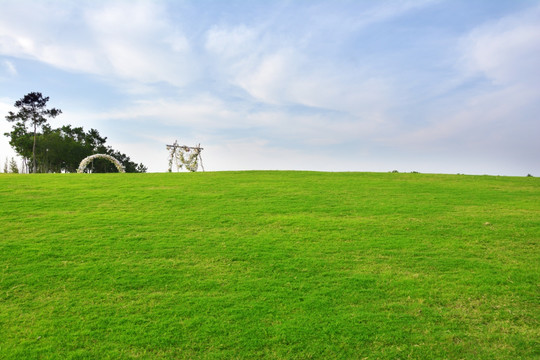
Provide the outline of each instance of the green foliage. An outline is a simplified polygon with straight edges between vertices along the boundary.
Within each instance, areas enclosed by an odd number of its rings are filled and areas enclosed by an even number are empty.
[[[33,127],[32,139],[32,169],[34,173],[37,172],[36,149],[37,128],[46,124],[48,118],[53,118],[61,114],[63,112],[57,108],[47,109],[46,107],[49,97],[44,97],[40,92],[32,92],[27,94],[21,99],[16,101],[14,105],[18,108],[18,112],[14,113],[10,111],[6,118],[10,122],[16,122],[15,128],[23,128],[24,132],[23,136],[24,140],[28,140],[26,134],[26,123],[30,121],[30,127]],[[26,155],[28,155],[28,151],[26,151]]]
[[[24,159],[31,159],[32,155],[33,137],[31,133],[28,133],[27,129],[24,123],[19,122],[14,124],[11,132],[3,134],[11,139],[9,143],[15,151],[18,154]]]
[[[127,172],[146,172],[147,168],[142,164],[136,164],[126,155],[105,145],[107,137],[102,137],[96,129],[91,129],[86,133],[82,127],[74,127],[68,125],[55,129],[46,124],[46,117],[54,117],[62,112],[56,109],[44,109],[49,97],[43,98],[40,93],[30,93],[22,99],[16,102],[15,106],[21,108],[18,114],[11,112],[6,117],[7,121],[15,122],[11,132],[4,134],[10,138],[10,144],[13,148],[27,163],[32,172],[46,173],[51,172],[76,172],[81,161],[86,157],[98,153],[111,155],[121,162]],[[116,172],[117,170],[110,162],[103,160],[96,160],[88,170],[95,173]],[[30,133],[26,125],[29,118],[34,126],[34,131]],[[37,132],[37,126],[41,126],[41,132]],[[34,159],[30,163],[29,159]]]
[[[0,330],[0,359],[262,359],[539,359],[540,317],[538,302],[540,275],[540,182],[539,178],[373,173],[259,172],[202,173],[59,175],[0,176]]]
[[[47,118],[54,118],[62,113],[62,111],[54,108],[48,110],[46,107],[49,97],[44,97],[40,92],[31,92],[15,102],[14,106],[20,110],[16,114],[10,111],[6,118],[8,121],[26,124],[26,122],[30,122],[32,126],[36,127],[44,125],[47,121]]]
[[[3,168],[3,172],[6,173],[19,173],[19,169],[16,160],[13,158],[9,159],[6,156],[5,161]]]
[[[11,158],[10,162],[9,163],[9,172],[14,173],[19,173],[19,169],[17,164],[14,158]]]
[[[146,173],[148,169],[146,166],[141,163],[137,165],[135,170],[137,170],[132,172],[145,173]]]

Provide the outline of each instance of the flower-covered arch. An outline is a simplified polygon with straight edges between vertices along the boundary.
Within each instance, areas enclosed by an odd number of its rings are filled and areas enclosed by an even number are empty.
[[[115,165],[118,170],[119,173],[125,173],[125,169],[119,161],[113,157],[109,155],[103,154],[94,154],[83,159],[80,164],[77,170],[77,173],[83,173],[88,164],[93,160],[99,158],[105,159],[110,161]]]
[[[166,145],[166,147],[170,152],[169,163],[169,167],[168,171],[172,172],[173,161],[176,165],[178,171],[183,167],[187,170],[191,172],[196,172],[200,163],[203,172],[204,171],[204,167],[202,163],[201,151],[204,149],[200,147],[200,144],[195,147],[191,147],[183,145],[179,145],[176,140],[173,145]]]

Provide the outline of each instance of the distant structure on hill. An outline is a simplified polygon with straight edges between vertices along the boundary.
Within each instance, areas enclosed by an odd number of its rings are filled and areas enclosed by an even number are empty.
[[[172,172],[173,163],[175,164],[178,172],[183,167],[187,170],[191,172],[197,172],[199,164],[204,172],[204,166],[203,166],[201,153],[203,149],[199,143],[197,146],[193,147],[178,144],[176,139],[173,145],[166,145],[167,150],[169,150],[169,166],[168,171]]]

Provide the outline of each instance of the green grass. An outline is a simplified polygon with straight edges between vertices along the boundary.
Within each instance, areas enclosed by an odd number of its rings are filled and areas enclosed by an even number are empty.
[[[540,359],[540,178],[373,173],[259,172],[219,172],[172,174],[90,174],[0,175],[0,359],[258,359]]]

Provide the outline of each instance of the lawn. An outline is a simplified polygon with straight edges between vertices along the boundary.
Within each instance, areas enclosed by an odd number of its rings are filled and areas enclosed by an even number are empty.
[[[0,359],[383,359],[540,359],[540,178],[510,177],[390,173],[247,172],[230,172],[143,174],[76,174],[0,175]]]

